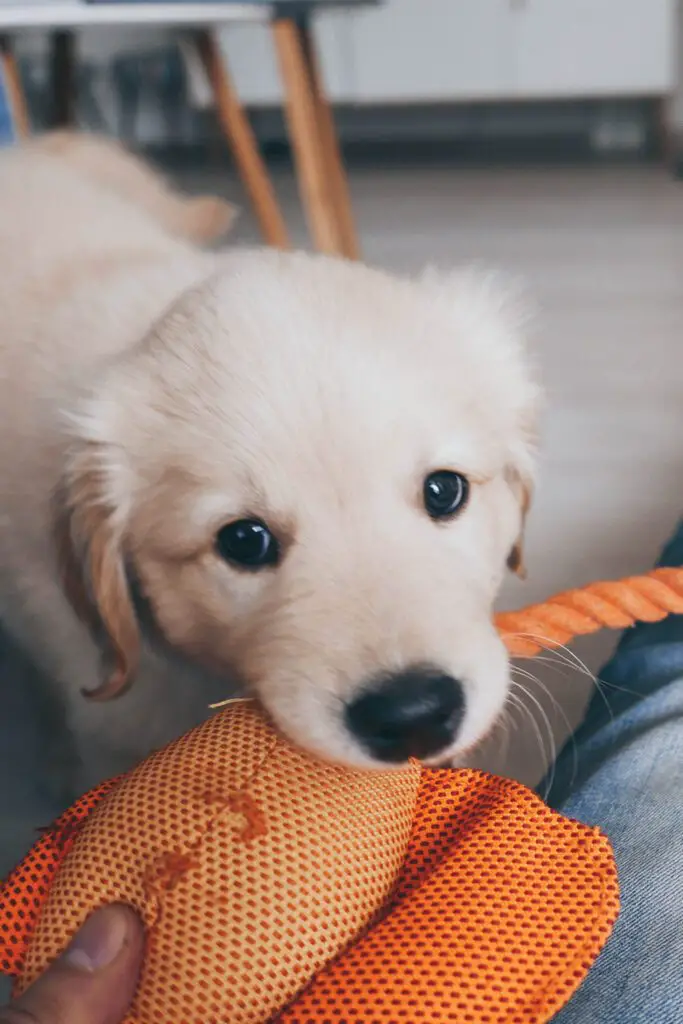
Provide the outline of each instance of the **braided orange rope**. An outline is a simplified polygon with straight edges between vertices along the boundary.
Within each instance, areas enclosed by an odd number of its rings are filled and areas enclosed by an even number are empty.
[[[510,654],[514,656],[530,657],[542,650],[564,645],[574,637],[595,632],[602,628],[623,629],[638,621],[657,622],[672,613],[683,613],[683,568],[659,568],[641,576],[629,577],[618,581],[598,582],[563,592],[542,603],[529,606],[520,610],[501,613],[495,617],[495,623]]]

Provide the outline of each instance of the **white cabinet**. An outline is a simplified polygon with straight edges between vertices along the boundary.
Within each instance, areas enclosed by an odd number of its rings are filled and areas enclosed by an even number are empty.
[[[675,84],[676,3],[671,0],[513,0],[513,16],[510,20],[510,47],[515,60],[509,93],[515,97],[569,97],[661,94],[671,91]]]
[[[353,76],[356,101],[364,103],[439,101],[448,98],[498,98],[508,91],[513,66],[509,38],[509,0],[389,0],[382,7],[359,12],[352,21]]]
[[[332,100],[364,104],[442,102],[492,99],[553,98],[659,95],[673,92],[676,81],[677,0],[386,0],[380,7],[323,14],[315,21],[324,72]],[[281,100],[281,88],[269,30],[263,25],[233,25],[224,31],[224,47],[244,101],[256,105],[276,104]]]

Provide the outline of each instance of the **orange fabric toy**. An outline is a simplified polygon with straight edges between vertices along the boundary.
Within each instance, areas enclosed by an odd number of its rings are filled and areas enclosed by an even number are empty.
[[[456,1021],[471,1024],[539,1024],[550,1020],[576,990],[609,934],[619,909],[616,872],[608,842],[599,831],[562,818],[520,784],[471,770],[430,770],[413,765],[402,771],[366,773],[325,765],[288,745],[249,702],[237,702],[127,774],[86,795],[49,828],[6,882],[0,898],[0,968],[14,977],[20,993],[62,949],[93,908],[112,901],[130,902],[144,918],[148,939],[144,972],[126,1024],[385,1024]],[[624,626],[638,618],[653,620],[683,609],[683,571],[666,569],[616,584],[597,584],[524,611],[502,615],[496,621],[512,652],[530,653],[535,642],[547,647],[603,625]]]

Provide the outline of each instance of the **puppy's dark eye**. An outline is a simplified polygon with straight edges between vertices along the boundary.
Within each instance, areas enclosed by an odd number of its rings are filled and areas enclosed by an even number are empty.
[[[430,517],[435,520],[445,519],[453,516],[464,508],[467,502],[469,494],[469,482],[465,477],[454,471],[440,470],[429,474],[425,479],[423,487],[423,497],[425,508]]]
[[[276,565],[280,556],[280,548],[278,542],[265,524],[259,519],[242,519],[226,525],[218,533],[216,539],[216,550],[223,559],[234,565],[254,570]]]

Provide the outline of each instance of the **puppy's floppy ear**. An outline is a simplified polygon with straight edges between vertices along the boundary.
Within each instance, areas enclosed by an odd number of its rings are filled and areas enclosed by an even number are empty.
[[[506,481],[517,501],[520,511],[520,528],[518,536],[510,551],[507,562],[509,569],[521,578],[525,578],[526,572],[524,561],[524,535],[527,517],[530,509],[533,496],[538,446],[538,417],[540,402],[540,393],[532,387],[526,406],[521,412],[518,422],[516,439],[512,446],[508,463],[505,470]]]
[[[105,446],[93,441],[85,441],[74,444],[59,492],[55,497],[57,545],[66,593],[77,613],[101,641],[108,654],[108,676],[102,684],[83,693],[90,699],[104,701],[121,695],[132,683],[140,652],[140,636],[135,610],[128,583],[123,548],[125,512],[114,499],[109,481],[111,453]]]
[[[526,575],[526,569],[524,559],[524,534],[527,516],[531,505],[533,490],[533,483],[530,475],[524,475],[514,468],[508,468],[506,475],[510,486],[517,497],[521,512],[521,525],[519,534],[509,553],[507,561],[508,568],[520,578],[524,579]]]

